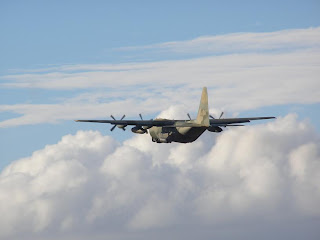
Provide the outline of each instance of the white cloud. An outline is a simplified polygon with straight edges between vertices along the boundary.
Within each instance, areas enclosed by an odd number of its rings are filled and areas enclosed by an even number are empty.
[[[320,139],[308,122],[298,121],[296,115],[289,115],[266,124],[231,129],[220,134],[206,133],[193,144],[156,144],[151,142],[149,135],[135,136],[121,144],[109,137],[96,132],[79,131],[76,135],[65,135],[60,142],[35,152],[29,157],[17,160],[1,172],[0,179],[0,239],[20,239],[22,234],[24,238],[37,239],[103,239],[107,238],[124,239],[149,239],[155,231],[162,238],[171,237],[189,239],[197,232],[199,238],[207,238],[213,231],[222,239],[231,239],[235,237],[226,233],[232,230],[241,232],[240,238],[246,239],[257,230],[266,240],[276,236],[295,237],[303,235],[314,236],[319,234],[317,224],[320,218],[318,204],[320,200],[319,174],[320,170]],[[300,223],[300,227],[291,229],[287,232],[289,225],[295,222]],[[308,228],[303,227],[307,218]]]
[[[275,51],[284,51],[292,49],[295,49],[320,47],[319,41],[320,37],[320,27],[315,28],[283,30],[274,32],[252,33],[244,33],[246,32],[212,36],[204,36],[185,41],[176,41],[144,46],[137,46],[118,48],[118,50],[125,51],[138,51],[145,50],[187,54],[210,54],[233,53],[253,51],[266,51],[270,50]]]
[[[207,41],[214,44],[219,40],[222,49],[229,49],[229,43],[239,43],[236,48],[243,49],[241,53],[232,52],[225,55],[193,58],[181,60],[118,64],[78,65],[69,65],[23,73],[3,76],[2,88],[9,88],[42,89],[61,91],[80,89],[85,92],[75,96],[57,100],[50,104],[19,103],[7,105],[0,105],[0,112],[13,112],[22,116],[0,122],[0,127],[4,127],[53,122],[78,118],[105,118],[107,113],[120,115],[135,116],[140,112],[151,115],[155,115],[173,105],[178,105],[192,114],[197,110],[201,87],[205,86],[209,87],[209,103],[211,108],[222,109],[233,112],[256,109],[260,107],[288,104],[311,104],[320,102],[320,85],[318,77],[320,73],[320,66],[319,28],[311,28],[267,33],[241,33],[202,38],[191,41],[165,44],[175,49],[180,47],[184,50],[187,46],[196,44],[197,48],[208,49]],[[275,47],[286,51],[269,52],[264,50]],[[248,46],[262,51],[248,51]],[[288,45],[293,46],[288,49]]]
[[[301,78],[301,75],[307,77],[303,80],[309,81],[307,76],[313,76],[318,70],[320,50],[319,47],[311,50],[292,51],[284,53],[253,53],[233,54],[198,58],[183,60],[162,61],[147,63],[141,63],[129,64],[134,66],[132,70],[127,70],[128,64],[106,65],[105,68],[114,67],[114,71],[104,71],[96,70],[94,65],[92,65],[93,70],[85,70],[88,66],[74,66],[77,68],[85,68],[81,71],[72,72],[64,71],[63,67],[56,72],[42,73],[9,75],[1,77],[5,82],[1,86],[6,87],[30,88],[53,89],[62,89],[71,90],[78,89],[105,88],[113,94],[112,92],[120,88],[130,94],[129,90],[135,89],[136,84],[144,89],[155,89],[161,87],[173,88],[178,86],[183,87],[187,86],[192,87],[205,83],[210,87],[231,87],[234,83],[237,87],[249,83],[256,85],[260,85],[263,80],[268,80],[272,86],[280,81],[288,81],[294,83]],[[295,76],[298,72],[300,76]]]
[[[290,164],[290,171],[295,180],[293,183],[295,185],[295,189],[294,194],[297,200],[302,211],[304,211],[311,215],[319,216],[320,212],[320,208],[316,206],[320,197],[320,171],[319,173],[320,165],[320,151],[319,144],[312,142],[308,142],[305,144],[300,146],[291,153],[289,158]],[[300,195],[306,194],[306,193],[310,194],[310,198],[305,198]]]
[[[105,118],[107,113],[111,114],[133,116],[140,112],[154,115],[174,104],[179,105],[188,110],[191,114],[196,112],[202,86],[207,86],[209,90],[209,101],[210,107],[225,109],[230,112],[247,110],[267,106],[298,103],[307,104],[320,102],[320,88],[318,79],[319,73],[319,63],[320,55],[316,53],[293,53],[282,55],[246,55],[213,57],[209,58],[160,63],[158,67],[151,70],[123,73],[115,78],[107,73],[99,73],[100,77],[91,72],[91,76],[85,82],[85,87],[107,87],[105,91],[101,90],[97,92],[82,94],[74,98],[62,100],[55,104],[28,104],[0,105],[0,111],[7,111],[22,114],[22,116],[0,122],[1,127],[52,122],[82,118]],[[46,76],[35,76],[36,81],[33,86],[43,87],[47,86]],[[59,82],[68,88],[80,86],[76,83],[62,78]],[[55,80],[48,85],[60,87]],[[145,86],[141,88],[134,87],[135,84]],[[108,86],[115,87],[109,90]],[[26,87],[25,83],[21,83]]]

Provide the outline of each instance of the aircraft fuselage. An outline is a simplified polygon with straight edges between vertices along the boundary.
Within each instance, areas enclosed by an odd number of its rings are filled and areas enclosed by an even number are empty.
[[[174,142],[185,143],[189,143],[194,141],[200,137],[203,132],[208,128],[204,127],[196,127],[198,128],[190,127],[155,127],[155,126],[149,129],[149,133],[152,137],[152,141],[159,143],[169,143]]]

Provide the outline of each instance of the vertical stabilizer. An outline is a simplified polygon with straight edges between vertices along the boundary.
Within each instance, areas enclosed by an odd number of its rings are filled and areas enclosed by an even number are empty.
[[[207,88],[205,87],[203,87],[200,103],[197,117],[196,122],[197,123],[207,127],[210,125],[209,120],[208,100]]]

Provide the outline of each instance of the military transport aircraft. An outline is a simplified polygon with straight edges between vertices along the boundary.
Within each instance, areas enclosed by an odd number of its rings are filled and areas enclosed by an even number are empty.
[[[74,120],[77,122],[85,122],[108,123],[115,125],[109,130],[113,131],[115,127],[125,130],[128,125],[132,125],[134,126],[131,130],[133,133],[142,134],[148,133],[148,129],[153,142],[162,143],[172,143],[170,142],[189,143],[195,141],[201,134],[207,130],[211,132],[219,132],[223,131],[221,127],[238,126],[244,126],[238,123],[246,123],[252,120],[271,119],[276,117],[260,117],[238,118],[221,118],[224,112],[222,112],[218,120],[210,115],[209,116],[208,103],[207,87],[203,87],[198,113],[196,119],[192,119],[188,113],[189,120],[172,120],[159,118],[148,120],[143,120],[141,114],[139,114],[141,120],[124,120],[125,115],[119,120],[117,120],[111,115],[112,120]]]

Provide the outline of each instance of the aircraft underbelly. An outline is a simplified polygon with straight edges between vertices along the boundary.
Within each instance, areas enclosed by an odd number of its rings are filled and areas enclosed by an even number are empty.
[[[204,126],[204,128],[200,128],[199,127],[195,128],[190,128],[190,130],[188,132],[183,135],[179,133],[175,134],[173,140],[174,142],[187,143],[192,142],[199,138],[206,129]]]
[[[161,143],[168,143],[172,142],[187,143],[195,141],[206,129],[206,127],[193,127],[186,129],[179,129],[171,127],[165,128],[167,127],[153,127],[149,129],[149,132],[154,142],[155,141]]]

